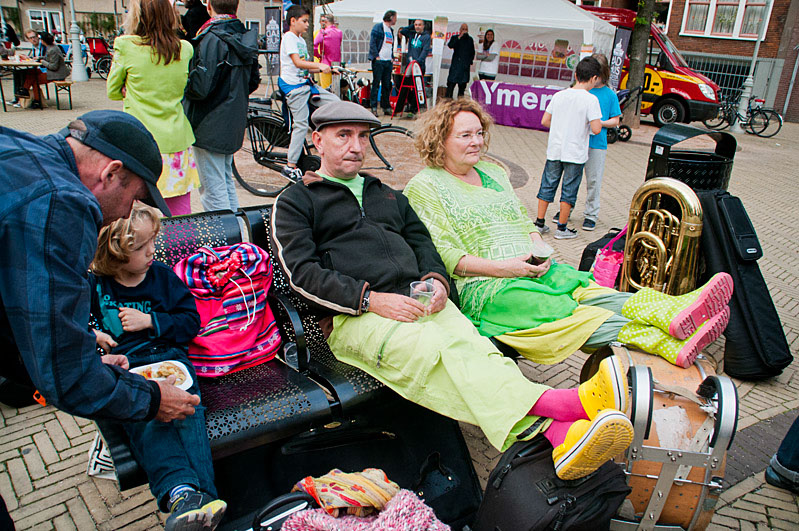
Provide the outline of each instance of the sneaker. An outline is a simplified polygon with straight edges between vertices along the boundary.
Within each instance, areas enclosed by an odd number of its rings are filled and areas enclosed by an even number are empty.
[[[552,219],[552,222],[555,223],[559,223],[560,213],[558,212],[560,211],[556,212]],[[570,219],[570,215],[568,219],[567,220],[567,224]]]
[[[170,514],[164,525],[165,531],[212,531],[217,527],[223,516],[227,506],[223,500],[213,499],[210,495],[194,491],[186,491],[180,495],[170,508]]]
[[[577,230],[566,227],[565,229],[561,230],[556,230],[554,236],[555,239],[572,239],[577,237]]]
[[[371,108],[372,115],[373,114],[376,118],[378,115],[378,113],[377,108]]]
[[[387,109],[383,109],[383,115],[386,116],[392,116],[392,109],[390,108],[385,108]]]
[[[298,168],[291,168],[287,166],[284,166],[281,171],[282,175],[291,181],[296,183],[302,180],[303,174],[302,170]]]
[[[545,224],[539,225],[535,223],[534,223],[540,234],[545,234],[549,232],[550,231],[550,227],[546,226]]]
[[[32,101],[30,107],[32,109],[42,109],[43,107],[41,102],[37,100]]]
[[[795,494],[799,494],[799,484],[795,484],[781,476],[770,464],[765,471],[765,479],[768,484],[778,488],[787,490],[792,492]]]
[[[574,480],[589,475],[610,459],[622,453],[631,444],[633,437],[633,427],[629,419],[621,412],[609,409],[599,413],[593,421],[583,420],[578,420],[574,422],[567,432],[564,442],[554,449],[552,454],[557,476],[564,480]]]
[[[586,231],[591,231],[595,230],[596,226],[596,222],[592,220],[588,219],[585,219],[582,226],[582,229]]]
[[[18,99],[16,98],[12,100],[7,100],[5,104],[12,105],[18,104]]]
[[[11,105],[16,108],[20,108],[23,106],[18,102],[14,103]]]

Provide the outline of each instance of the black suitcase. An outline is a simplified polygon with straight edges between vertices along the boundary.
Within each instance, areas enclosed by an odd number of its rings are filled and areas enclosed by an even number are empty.
[[[793,360],[780,320],[757,262],[763,254],[753,226],[740,199],[722,190],[708,191],[696,191],[703,209],[703,229],[700,247],[700,258],[704,263],[704,271],[700,270],[699,284],[704,283],[714,274],[722,271],[730,274],[734,282],[734,292],[729,304],[731,312],[729,323],[724,333],[726,340],[724,359],[724,373],[745,380],[757,380],[779,375]]]
[[[264,504],[291,491],[295,483],[307,476],[319,477],[336,468],[349,472],[378,467],[402,488],[414,491],[435,513],[440,520],[458,531],[473,521],[481,500],[481,489],[470,455],[457,422],[402,399],[383,401],[352,416],[319,429],[309,430],[292,438],[265,445],[214,461],[216,484],[220,497],[228,502],[228,511],[218,530],[225,531],[250,529],[256,513],[262,510]]]
[[[515,531],[572,530],[599,531],[609,528],[610,521],[631,490],[627,485],[625,474],[619,465],[608,461],[592,474],[581,479],[565,481],[556,476],[552,455],[552,445],[541,434],[530,441],[516,443],[505,452],[489,477],[481,506],[475,523],[472,527],[472,531]]]
[[[612,239],[620,233],[622,229],[618,228],[611,228],[609,232],[607,233],[600,239],[588,244],[583,251],[578,269],[581,271],[590,271],[596,257],[597,251],[603,247]],[[623,252],[626,241],[626,235],[615,242],[613,246],[613,251]]]

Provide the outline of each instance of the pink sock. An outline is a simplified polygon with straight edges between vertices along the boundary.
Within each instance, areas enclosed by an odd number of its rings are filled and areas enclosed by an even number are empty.
[[[554,420],[543,434],[547,438],[554,448],[556,448],[565,441],[566,435],[573,422],[566,422]]]
[[[571,422],[582,419],[588,420],[589,418],[583,407],[579,397],[578,387],[569,389],[550,389],[544,392],[530,411],[528,415],[532,415],[551,418],[555,420],[562,421]]]
[[[178,196],[165,198],[166,203],[171,212],[172,216],[185,215],[191,214],[191,197],[190,193],[188,193]]]

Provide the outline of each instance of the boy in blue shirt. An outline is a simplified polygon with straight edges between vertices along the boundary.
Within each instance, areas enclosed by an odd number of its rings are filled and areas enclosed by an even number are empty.
[[[593,54],[601,66],[601,84],[588,91],[598,98],[602,115],[601,120],[602,129],[598,134],[594,134],[589,137],[589,148],[588,159],[585,164],[584,171],[587,193],[584,214],[583,230],[591,231],[595,229],[600,207],[600,192],[607,151],[607,128],[619,126],[621,111],[618,98],[616,94],[607,84],[610,74],[609,64],[605,54]]]

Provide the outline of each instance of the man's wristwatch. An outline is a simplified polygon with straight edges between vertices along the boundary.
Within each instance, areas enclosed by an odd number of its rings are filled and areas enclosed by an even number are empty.
[[[364,293],[361,305],[361,312],[364,313],[368,311],[370,303],[370,299],[369,299],[371,291],[368,288]]]

